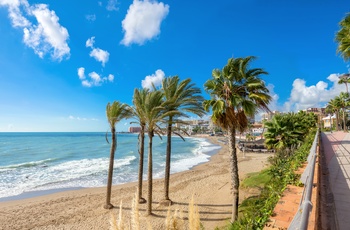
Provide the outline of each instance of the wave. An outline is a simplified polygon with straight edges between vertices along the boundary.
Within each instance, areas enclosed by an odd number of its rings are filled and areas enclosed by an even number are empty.
[[[23,163],[10,165],[4,166],[0,166],[0,172],[3,171],[16,169],[23,168],[28,168],[38,166],[47,167],[47,163],[56,161],[58,159],[56,158],[49,158],[47,159],[46,159],[38,161],[27,162]]]
[[[0,175],[0,181],[2,181],[2,185],[0,188],[0,198],[10,196],[17,195],[26,192],[59,188],[76,187],[90,187],[103,186],[107,177],[109,161],[109,158],[98,158],[94,159],[89,159],[75,160],[45,167],[29,167],[15,168],[11,172],[5,173]],[[114,159],[114,171],[118,170],[122,172],[131,164],[137,159],[135,156],[128,156],[121,159]]]

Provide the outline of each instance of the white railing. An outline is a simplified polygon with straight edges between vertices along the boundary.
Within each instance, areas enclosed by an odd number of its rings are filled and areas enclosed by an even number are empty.
[[[308,226],[309,218],[313,206],[311,200],[313,184],[313,180],[314,176],[316,159],[317,155],[316,150],[317,152],[317,146],[319,135],[319,131],[317,131],[307,160],[308,164],[301,177],[300,180],[304,185],[304,188],[300,204],[298,210],[288,228],[288,230],[306,230]]]

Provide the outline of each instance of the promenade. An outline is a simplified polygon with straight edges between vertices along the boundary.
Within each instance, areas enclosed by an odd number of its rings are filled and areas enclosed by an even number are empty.
[[[321,134],[326,164],[328,167],[330,190],[333,195],[333,206],[329,208],[333,208],[335,217],[335,225],[333,229],[346,230],[350,229],[350,133],[346,133],[342,131],[334,132],[333,133],[327,132]]]

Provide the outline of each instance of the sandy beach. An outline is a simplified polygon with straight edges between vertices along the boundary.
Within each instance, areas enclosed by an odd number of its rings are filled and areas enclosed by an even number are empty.
[[[109,229],[110,214],[118,215],[120,202],[122,199],[124,220],[128,222],[131,208],[131,203],[136,191],[137,182],[113,186],[111,202],[117,207],[109,211],[103,208],[106,197],[106,187],[65,191],[32,198],[10,201],[0,202],[0,229]],[[170,210],[181,210],[186,218],[188,205],[193,195],[199,209],[201,222],[206,230],[214,229],[218,226],[225,226],[230,218],[231,210],[231,201],[229,159],[228,149],[224,142],[217,141],[224,137],[208,137],[213,142],[222,146],[219,152],[211,157],[209,162],[197,166],[187,171],[171,175],[170,182],[170,197],[174,203]],[[163,179],[154,180],[153,191],[153,216],[145,217],[146,204],[139,204],[142,229],[147,229],[147,222],[151,223],[154,229],[164,229],[168,208],[158,204],[163,199]],[[244,159],[242,153],[238,153],[240,179],[242,180],[248,173],[260,171],[267,166],[267,160],[271,153],[246,153]],[[240,200],[246,198],[252,191],[240,190]],[[147,198],[147,182],[144,180],[143,197]]]

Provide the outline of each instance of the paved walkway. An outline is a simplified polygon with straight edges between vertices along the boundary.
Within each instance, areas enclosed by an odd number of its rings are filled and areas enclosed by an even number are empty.
[[[336,217],[339,230],[346,230],[350,229],[350,133],[346,133],[339,131],[340,132],[326,133],[322,133],[321,136],[329,172],[329,179],[334,198],[335,212]]]

